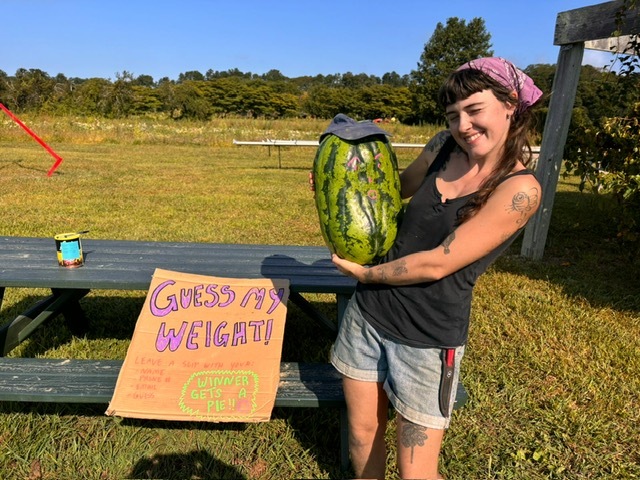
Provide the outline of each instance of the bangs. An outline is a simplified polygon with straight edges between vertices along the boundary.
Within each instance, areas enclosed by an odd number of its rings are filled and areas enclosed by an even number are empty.
[[[503,95],[508,98],[510,92],[499,83],[489,76],[479,70],[473,69],[464,69],[452,73],[446,80],[439,91],[438,98],[439,104],[444,108],[458,101],[463,100],[474,94],[487,89],[492,89],[498,98]]]

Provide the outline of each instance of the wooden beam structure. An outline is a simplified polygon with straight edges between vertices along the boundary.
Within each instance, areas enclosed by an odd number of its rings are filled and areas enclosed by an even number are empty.
[[[622,37],[640,34],[640,7],[626,8],[628,2],[617,0],[558,13],[554,41],[560,48],[550,99],[549,109],[545,124],[536,172],[543,191],[542,204],[525,229],[521,252],[522,256],[536,260],[542,258],[547,237],[555,195],[580,74],[583,55],[586,45],[603,46],[602,42],[593,44],[593,40],[607,42]]]

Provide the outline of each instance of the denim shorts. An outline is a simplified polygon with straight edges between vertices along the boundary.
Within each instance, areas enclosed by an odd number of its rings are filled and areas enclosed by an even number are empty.
[[[357,380],[369,382],[381,382],[391,404],[399,414],[411,422],[429,428],[442,430],[448,428],[451,416],[451,410],[446,417],[440,412],[439,401],[440,380],[442,373],[441,348],[420,348],[404,345],[374,329],[363,317],[355,298],[351,298],[342,320],[338,335],[331,352],[331,362],[338,371],[345,376]],[[460,364],[464,354],[464,345],[456,348],[454,376],[449,410],[453,409],[459,377]]]

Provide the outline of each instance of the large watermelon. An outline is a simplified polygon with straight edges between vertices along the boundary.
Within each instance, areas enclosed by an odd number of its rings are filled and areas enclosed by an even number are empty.
[[[396,157],[392,147],[385,136],[371,136],[355,141],[345,140],[330,133],[323,138],[316,153],[313,168],[315,187],[315,201],[323,237],[330,250],[341,257],[364,265],[374,263],[390,249],[396,237],[399,218],[403,205],[400,193],[400,183]]]

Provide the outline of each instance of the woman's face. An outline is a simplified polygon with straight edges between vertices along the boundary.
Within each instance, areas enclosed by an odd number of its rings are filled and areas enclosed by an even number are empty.
[[[511,120],[516,106],[509,103],[498,100],[491,90],[487,89],[473,94],[467,98],[456,102],[446,107],[446,117],[448,121],[450,130],[456,141],[466,152],[470,159],[481,159],[497,161],[507,138]]]

